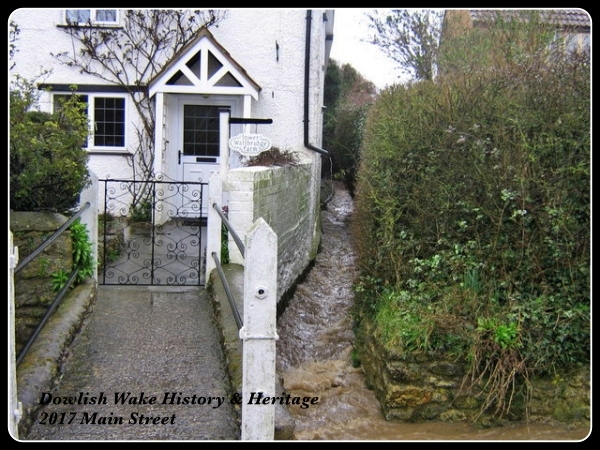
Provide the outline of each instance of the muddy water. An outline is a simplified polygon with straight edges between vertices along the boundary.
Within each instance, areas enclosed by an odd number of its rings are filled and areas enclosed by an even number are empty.
[[[479,429],[467,423],[430,422],[417,424],[385,421],[374,393],[366,387],[361,369],[352,367],[350,360],[353,336],[350,311],[354,300],[351,286],[355,275],[354,258],[348,227],[353,209],[352,198],[337,184],[335,195],[322,215],[323,237],[321,250],[310,273],[296,291],[278,322],[277,369],[287,393],[297,396],[319,397],[319,403],[306,409],[292,407],[290,411],[296,420],[295,440],[356,440],[365,441],[388,440],[417,441],[476,440],[510,441],[521,440],[581,441],[589,435],[590,428],[573,428],[537,423],[523,423],[488,429]]]

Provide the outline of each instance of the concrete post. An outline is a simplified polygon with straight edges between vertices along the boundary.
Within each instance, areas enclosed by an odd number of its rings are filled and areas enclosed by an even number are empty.
[[[93,261],[98,261],[98,241],[99,237],[98,222],[98,201],[99,181],[97,176],[90,172],[90,178],[91,184],[80,193],[80,206],[90,202],[90,207],[81,214],[81,223],[86,225],[91,243]],[[98,283],[98,269],[96,263],[93,268],[92,279],[94,283]]]
[[[274,415],[275,407],[273,403],[276,381],[276,340],[278,339],[276,326],[277,278],[277,236],[263,219],[259,218],[252,226],[246,236],[244,283],[243,326],[240,330],[240,337],[243,342],[242,419],[242,440],[274,440]]]
[[[222,222],[220,216],[213,206],[215,202],[220,209],[222,206],[222,179],[219,173],[215,171],[210,178],[208,188],[208,203],[207,226],[206,264],[205,277],[207,284],[211,273],[216,267],[214,259],[212,255],[214,251],[220,259],[221,253],[221,234]]]

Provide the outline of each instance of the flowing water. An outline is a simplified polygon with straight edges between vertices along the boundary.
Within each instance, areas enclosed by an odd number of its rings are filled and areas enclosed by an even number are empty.
[[[355,440],[368,441],[387,440],[420,441],[472,440],[515,441],[524,440],[579,441],[585,439],[591,431],[587,426],[574,428],[538,423],[518,423],[496,428],[480,429],[466,423],[431,422],[423,423],[390,422],[385,420],[374,392],[366,387],[361,369],[352,367],[350,360],[353,337],[351,311],[354,299],[352,285],[355,275],[354,254],[348,228],[353,209],[352,197],[338,183],[333,199],[322,213],[322,247],[308,276],[298,287],[278,322],[277,369],[286,392],[294,396],[319,397],[319,403],[304,409],[291,405],[290,411],[296,422],[294,440]]]

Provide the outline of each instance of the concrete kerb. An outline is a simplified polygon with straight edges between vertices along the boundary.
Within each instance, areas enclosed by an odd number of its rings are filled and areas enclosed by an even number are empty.
[[[97,295],[97,285],[91,281],[76,287],[63,299],[40,332],[35,341],[17,368],[17,396],[22,405],[21,418],[18,425],[19,435],[24,436],[31,425],[40,406],[38,396],[40,392],[51,390],[60,370],[60,365],[72,341],[93,309],[93,305]]]
[[[234,392],[242,392],[243,345],[239,335],[239,331],[224,288],[216,270],[211,272],[207,286],[213,303],[219,329],[222,333],[223,346],[225,354],[227,367]],[[244,269],[242,265],[234,264],[226,264],[222,268],[241,317],[243,317],[243,293]],[[275,404],[275,440],[293,440],[295,422],[289,411],[285,405]],[[284,392],[280,382],[276,381],[276,393]],[[239,411],[241,417],[241,407]]]

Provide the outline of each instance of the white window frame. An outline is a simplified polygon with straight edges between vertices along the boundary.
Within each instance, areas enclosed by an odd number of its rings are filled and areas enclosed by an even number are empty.
[[[71,24],[81,25],[85,25],[110,26],[114,26],[118,25],[119,21],[119,10],[114,8],[72,8],[64,10],[64,23],[69,24],[67,17],[68,11],[89,11],[90,17],[90,22],[79,22],[75,23],[71,22]],[[97,13],[101,10],[108,10],[115,11],[115,21],[107,21],[97,20]]]
[[[121,153],[128,152],[127,148],[128,138],[129,113],[128,100],[128,94],[112,93],[79,92],[76,94],[83,96],[87,96],[88,111],[89,134],[87,140],[87,146],[85,147],[88,152],[99,153]],[[95,100],[98,98],[120,98],[124,99],[124,106],[125,112],[123,121],[124,131],[124,141],[123,146],[98,146],[94,145],[95,139]],[[55,95],[72,95],[72,92],[52,91],[52,101],[55,102]]]

